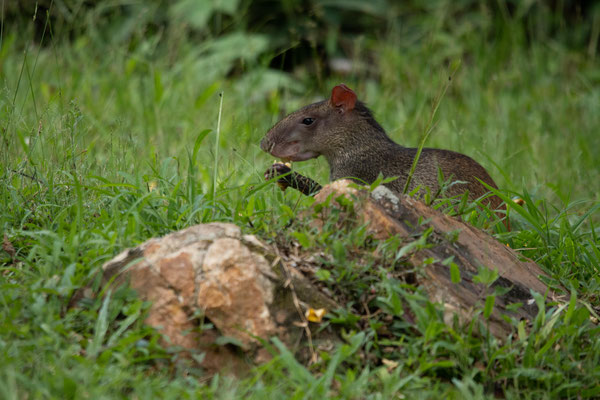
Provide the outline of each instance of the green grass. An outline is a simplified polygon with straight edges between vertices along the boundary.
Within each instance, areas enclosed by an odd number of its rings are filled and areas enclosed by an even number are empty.
[[[5,31],[0,52],[0,229],[16,252],[0,251],[0,392],[7,398],[326,398],[392,398],[401,394],[409,398],[482,398],[502,394],[510,398],[600,397],[600,332],[590,321],[600,305],[599,188],[600,62],[552,42],[527,44],[519,32],[489,40],[480,36],[448,37],[433,29],[418,45],[408,45],[393,28],[383,40],[365,39],[355,53],[356,61],[377,58],[366,69],[360,62],[349,76],[326,76],[320,89],[311,74],[299,71],[294,76],[268,69],[261,38],[239,53],[239,36],[221,46],[216,38],[198,46],[174,34],[158,40],[152,37],[135,47],[82,35],[69,44],[58,40],[43,48],[30,44],[16,31]],[[541,310],[530,329],[514,320],[515,332],[504,344],[480,333],[481,325],[444,324],[440,307],[392,272],[396,266],[368,256],[377,247],[392,260],[402,249],[402,243],[366,241],[360,226],[340,230],[331,225],[316,233],[299,220],[287,225],[311,201],[263,182],[261,173],[273,161],[257,147],[260,139],[281,113],[327,96],[332,85],[343,81],[355,90],[397,142],[416,147],[426,127],[434,100],[448,78],[450,62],[463,61],[439,107],[427,146],[448,148],[470,155],[487,167],[505,195],[519,194],[527,203],[512,210],[514,232],[497,235],[548,271],[551,285],[564,285],[566,306],[551,304]],[[310,368],[299,365],[278,341],[272,343],[275,358],[245,379],[234,381],[220,375],[208,380],[201,371],[175,363],[178,350],[159,347],[157,334],[142,324],[147,306],[126,288],[72,310],[66,305],[74,290],[87,283],[102,264],[124,248],[190,225],[217,220],[232,222],[268,241],[299,241],[308,251],[325,252],[321,277],[333,289],[341,288],[358,296],[372,289],[378,294],[372,305],[384,311],[366,324],[357,322],[355,304],[336,311],[327,323],[344,325],[347,343]],[[326,183],[328,170],[324,159],[294,165],[301,172]],[[387,335],[378,333],[384,317],[394,321]],[[391,370],[376,361],[384,358],[399,363]],[[465,213],[462,217],[481,227],[477,214]],[[415,316],[413,323],[402,319],[406,309]],[[350,249],[358,258],[349,260],[341,249]],[[219,111],[221,115],[219,142],[216,134]]]

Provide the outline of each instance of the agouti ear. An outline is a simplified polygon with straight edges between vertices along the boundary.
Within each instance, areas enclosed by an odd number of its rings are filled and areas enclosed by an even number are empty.
[[[345,84],[341,84],[334,87],[331,95],[330,102],[332,106],[337,108],[343,113],[348,112],[354,109],[356,103],[357,97],[355,93],[349,88]]]

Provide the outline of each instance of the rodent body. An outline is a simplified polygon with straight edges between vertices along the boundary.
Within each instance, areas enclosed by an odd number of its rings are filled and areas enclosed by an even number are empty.
[[[385,177],[397,176],[397,179],[386,184],[389,189],[402,194],[417,148],[406,148],[392,141],[373,117],[371,111],[361,102],[357,100],[355,93],[344,85],[339,85],[333,88],[330,99],[306,106],[288,115],[270,129],[261,143],[261,148],[274,156],[285,160],[302,161],[322,155],[327,159],[330,169],[330,180],[345,178],[353,178],[369,183],[375,181],[380,173]],[[442,172],[445,180],[460,181],[450,186],[445,195],[452,196],[463,194],[468,189],[470,200],[474,200],[489,192],[477,179],[481,180],[492,187],[497,188],[496,184],[483,167],[468,156],[453,151],[430,148],[423,148],[408,189],[428,187],[433,194],[439,190],[438,169]],[[498,208],[502,202],[497,196],[491,196],[486,200],[492,209]]]

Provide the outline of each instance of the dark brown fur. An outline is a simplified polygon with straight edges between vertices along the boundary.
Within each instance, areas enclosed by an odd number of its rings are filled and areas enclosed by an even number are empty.
[[[274,156],[285,160],[302,161],[322,155],[326,158],[330,167],[330,180],[345,178],[353,178],[369,183],[374,182],[380,173],[385,177],[397,176],[399,178],[385,185],[396,193],[402,193],[417,149],[404,147],[392,141],[374,118],[370,110],[362,103],[356,100],[355,94],[343,84],[334,88],[331,99],[312,104],[288,115],[270,129],[261,143],[261,148]],[[469,190],[469,200],[474,200],[489,192],[477,179],[477,178],[494,188],[498,187],[483,167],[468,156],[452,151],[424,147],[409,187],[410,191],[418,186],[430,188],[431,192],[435,193],[439,190],[438,177],[438,167],[442,172],[445,179],[465,182],[452,185],[445,193],[449,196],[460,195]],[[498,209],[502,202],[497,196],[492,196],[487,199],[490,208]],[[308,125],[302,123],[307,118],[311,118],[315,121]]]

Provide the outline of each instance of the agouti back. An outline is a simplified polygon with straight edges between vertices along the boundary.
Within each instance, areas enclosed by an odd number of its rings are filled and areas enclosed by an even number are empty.
[[[392,141],[364,104],[357,100],[356,94],[345,85],[341,84],[333,88],[330,99],[308,105],[288,115],[271,128],[261,142],[261,149],[282,160],[302,161],[321,156],[325,157],[330,167],[330,180],[345,178],[357,178],[368,183],[375,181],[380,173],[385,177],[398,176],[398,179],[386,184],[389,189],[402,194],[417,148],[406,148]],[[476,178],[495,188],[496,184],[483,167],[468,156],[452,151],[424,147],[409,186],[409,191],[418,186],[429,187],[433,194],[439,190],[438,175],[438,167],[442,171],[444,178],[464,182],[454,184],[446,191],[446,195],[453,196],[469,191],[469,199],[473,200],[485,195],[488,191]],[[498,208],[502,202],[497,196],[491,196],[486,200],[492,209]]]

